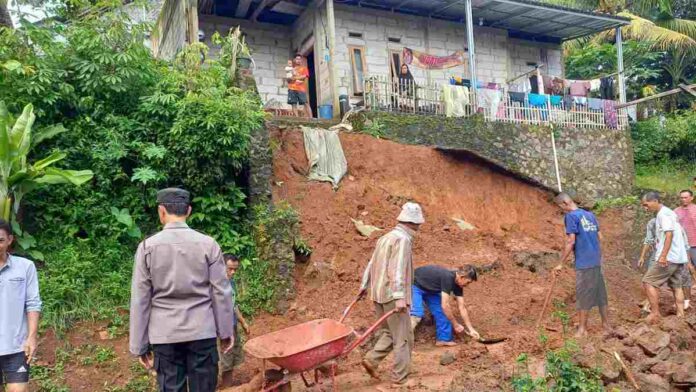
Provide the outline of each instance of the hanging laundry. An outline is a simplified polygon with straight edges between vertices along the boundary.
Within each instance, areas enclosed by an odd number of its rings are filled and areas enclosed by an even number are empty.
[[[508,94],[511,102],[516,102],[521,104],[524,105],[525,99],[525,93],[519,92],[510,91]]]
[[[528,94],[528,101],[530,105],[534,108],[540,108],[539,112],[543,121],[547,120],[548,114],[547,106],[548,100],[548,95],[535,94],[531,93],[533,94]]]
[[[563,98],[563,102],[564,106],[567,111],[571,110],[573,105],[573,97],[568,95],[564,95]]]
[[[529,95],[528,93],[528,101],[531,106],[538,107],[546,107],[547,105],[548,100],[548,96],[539,94],[530,93]]]
[[[590,85],[590,91],[599,91],[600,89],[601,84],[601,80],[599,79],[593,79],[589,81]]]
[[[522,78],[524,79],[519,79],[519,80],[510,84],[508,88],[509,91],[512,92],[527,93],[531,92],[531,86],[530,82],[528,78]]]
[[[452,76],[451,78],[450,76],[450,84],[453,85],[471,87],[471,83],[469,79],[465,79],[461,77],[456,76]]]
[[[499,89],[499,85],[498,83],[488,82],[485,87],[485,88],[489,89],[493,89],[495,90]]]
[[[501,95],[499,91],[491,89],[479,88],[481,89],[477,89],[479,107],[484,108],[490,118],[494,118],[497,114],[501,99]]]
[[[583,106],[587,105],[587,99],[586,97],[572,96],[573,103],[576,105],[583,105]]]
[[[587,96],[590,89],[590,82],[586,81],[576,81],[570,84],[570,95],[580,97],[585,97]]]
[[[544,88],[544,94],[552,94],[554,77],[549,75],[542,75],[542,80]]]
[[[630,122],[634,122],[638,121],[637,114],[637,107],[638,106],[634,105],[625,108],[628,118]]]
[[[612,100],[604,100],[604,113],[605,123],[609,128],[616,129],[618,126],[618,119],[617,110],[615,106],[615,102]]]
[[[539,85],[537,75],[533,75],[529,77],[529,81],[531,85],[531,93],[537,94],[541,93],[539,91]],[[543,83],[543,79],[541,82]],[[543,85],[542,86],[543,89]]]
[[[559,106],[561,105],[563,101],[563,97],[558,95],[551,95],[550,98],[550,102],[552,106]]]
[[[588,109],[602,111],[604,108],[604,100],[600,99],[592,98],[588,98],[587,101],[588,105]]]
[[[614,100],[615,96],[614,95],[614,77],[606,77],[600,79],[600,94],[602,99]]]
[[[443,85],[443,98],[445,106],[445,115],[448,117],[462,117],[467,115],[466,107],[469,105],[469,88],[463,86]]]

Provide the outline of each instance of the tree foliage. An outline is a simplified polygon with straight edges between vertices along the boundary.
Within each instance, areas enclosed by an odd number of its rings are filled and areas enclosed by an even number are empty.
[[[157,231],[154,197],[157,189],[167,186],[182,186],[192,191],[194,215],[190,221],[193,226],[219,239],[224,249],[250,259],[253,255],[241,172],[247,161],[251,130],[262,125],[264,116],[258,97],[234,87],[227,68],[216,61],[200,62],[201,45],[189,46],[173,64],[153,59],[144,43],[148,27],[132,23],[122,14],[108,13],[96,18],[83,18],[64,25],[52,22],[39,26],[28,25],[0,32],[0,65],[10,63],[12,67],[0,67],[0,99],[16,112],[28,104],[33,104],[38,127],[61,122],[67,131],[37,147],[33,153],[41,156],[56,149],[66,154],[62,163],[69,167],[90,168],[94,173],[94,180],[79,187],[61,187],[37,190],[37,196],[27,201],[24,222],[46,256],[40,274],[46,299],[47,321],[59,326],[77,318],[108,314],[115,305],[125,305],[128,293],[132,255],[141,236]]]

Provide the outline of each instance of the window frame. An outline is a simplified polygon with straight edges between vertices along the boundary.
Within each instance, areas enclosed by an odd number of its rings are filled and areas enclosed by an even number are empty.
[[[395,50],[390,48],[389,53],[389,65],[391,70],[392,76],[392,78],[395,78],[399,76],[401,66],[403,63],[403,51]],[[397,68],[394,62],[394,56],[397,55],[399,59],[399,65]]]
[[[364,88],[362,84],[357,88],[355,87],[359,84],[358,79],[356,61],[355,50],[359,50],[362,69],[362,75],[363,83],[367,76],[367,66],[365,56],[366,50],[365,46],[353,45],[348,45],[349,55],[351,67],[352,91],[352,96],[356,97],[364,95]]]

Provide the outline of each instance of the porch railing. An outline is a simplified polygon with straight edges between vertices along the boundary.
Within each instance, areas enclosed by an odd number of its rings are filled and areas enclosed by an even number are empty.
[[[497,121],[522,124],[541,125],[555,124],[564,127],[599,128],[625,129],[628,125],[628,118],[625,109],[591,108],[586,103],[563,100],[559,102],[552,102],[548,95],[544,104],[536,102],[533,106],[526,95],[523,101],[513,101],[508,94],[502,92],[498,93],[499,101],[479,92],[480,97],[475,97],[471,90],[465,98],[464,93],[460,93],[458,102],[445,102],[442,85],[434,84],[417,84],[410,80],[406,81],[392,80],[385,76],[371,76],[364,81],[365,106],[368,110],[431,115],[450,115],[466,117],[480,112],[487,121]]]

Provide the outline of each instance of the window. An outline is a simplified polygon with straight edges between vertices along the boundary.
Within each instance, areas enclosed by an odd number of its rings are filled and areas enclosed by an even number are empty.
[[[388,37],[388,42],[393,43],[401,43],[401,38],[392,37]]]
[[[354,47],[349,47],[350,53],[350,57],[352,69],[353,89],[353,95],[362,95],[363,91],[363,86],[366,70],[364,54],[364,47]]]
[[[356,38],[361,39],[363,38],[363,34],[362,33],[354,32],[349,32],[349,37],[352,38]]]
[[[390,54],[390,65],[391,75],[392,79],[398,77],[400,70],[402,62],[402,52],[400,51],[391,51]]]

